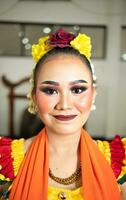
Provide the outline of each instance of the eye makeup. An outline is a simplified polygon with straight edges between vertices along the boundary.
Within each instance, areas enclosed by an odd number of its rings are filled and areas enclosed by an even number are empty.
[[[39,89],[40,91],[48,95],[54,95],[59,93],[58,89],[59,90],[60,90],[60,86],[59,82],[57,82],[48,80],[46,81],[41,82],[41,85]],[[71,81],[68,86],[70,91],[72,92],[70,93],[76,94],[80,94],[84,92],[88,89],[88,85],[87,87],[88,82],[84,80],[74,80],[76,81]],[[86,83],[86,87],[85,85]]]
[[[40,87],[39,90],[44,93],[48,95],[53,95],[58,94],[58,90],[57,89],[50,86],[51,87],[47,86],[43,86],[45,87]]]
[[[74,86],[70,88],[71,92],[74,94],[80,94],[84,92],[88,89],[87,87],[78,85],[79,86]]]

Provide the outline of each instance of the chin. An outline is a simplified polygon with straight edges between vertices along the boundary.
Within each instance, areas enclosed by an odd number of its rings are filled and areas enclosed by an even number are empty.
[[[59,135],[70,135],[79,131],[82,129],[82,126],[78,126],[80,127],[76,126],[72,125],[74,126],[70,125],[72,126],[68,125],[70,126],[66,125],[61,125],[63,126],[60,125],[58,126],[48,127],[50,130],[51,131],[58,134]]]

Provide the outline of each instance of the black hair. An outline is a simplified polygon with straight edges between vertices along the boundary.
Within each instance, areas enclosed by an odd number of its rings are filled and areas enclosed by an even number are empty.
[[[73,55],[79,57],[84,64],[86,64],[86,65],[88,68],[91,74],[92,78],[92,83],[93,81],[93,74],[90,62],[89,61],[86,57],[86,56],[79,53],[79,51],[71,47],[66,47],[62,48],[56,47],[54,48],[48,52],[41,58],[40,59],[37,63],[34,70],[34,76],[33,78],[34,82],[34,86],[36,86],[36,77],[39,70],[43,63],[50,58],[56,55],[66,54],[67,55]]]

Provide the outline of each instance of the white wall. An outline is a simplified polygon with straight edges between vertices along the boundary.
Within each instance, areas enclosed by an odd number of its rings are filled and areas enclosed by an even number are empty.
[[[98,79],[98,93],[96,101],[97,107],[97,111],[92,112],[88,125],[88,129],[92,135],[112,137],[112,135],[118,133],[125,137],[126,133],[126,124],[125,120],[126,106],[126,93],[125,89],[126,81],[125,77],[126,71],[126,63],[121,61],[120,60],[120,35],[121,25],[126,25],[126,1],[124,0],[74,0],[70,2],[57,2],[53,3],[49,2],[26,2],[14,0],[0,0],[0,21],[38,22],[57,23],[93,24],[97,25],[105,25],[108,27],[107,44],[107,55],[105,59],[101,60],[93,60],[96,68],[96,72]],[[6,74],[9,79],[13,80],[17,80],[25,76],[29,75],[33,65],[32,59],[28,58],[10,57],[0,57],[0,75]],[[0,108],[0,133],[7,134],[8,119],[7,88],[0,82],[1,105]],[[17,131],[18,129],[18,124],[20,116],[19,113],[22,107],[22,105],[17,102],[16,107],[16,111],[17,115],[15,120],[17,125]],[[27,86],[24,91],[28,90]]]

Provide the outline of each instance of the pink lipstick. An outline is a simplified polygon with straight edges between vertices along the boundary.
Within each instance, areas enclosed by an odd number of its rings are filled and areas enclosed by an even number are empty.
[[[78,115],[57,115],[53,117],[55,117],[55,118],[61,121],[67,121],[72,120]]]

